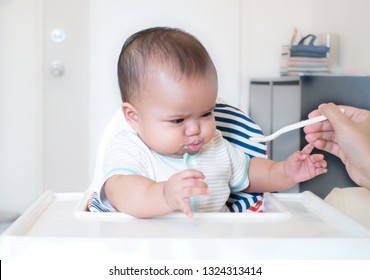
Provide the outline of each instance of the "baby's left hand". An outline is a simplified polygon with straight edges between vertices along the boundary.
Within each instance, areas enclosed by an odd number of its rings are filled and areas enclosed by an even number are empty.
[[[310,155],[314,148],[313,144],[308,144],[301,150],[303,151],[298,151],[289,156],[285,164],[285,171],[288,176],[296,183],[302,182],[313,178],[319,175],[323,174],[327,172],[327,162],[324,160],[324,156],[321,154],[316,154]]]

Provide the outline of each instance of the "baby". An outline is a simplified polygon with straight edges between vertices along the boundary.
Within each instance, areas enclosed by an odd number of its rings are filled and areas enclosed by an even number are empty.
[[[118,134],[109,145],[105,153],[104,166],[105,180],[98,196],[103,206],[113,211],[120,211],[133,216],[144,218],[160,216],[176,211],[181,211],[190,217],[196,212],[215,212],[226,211],[225,203],[231,192],[268,192],[282,190],[326,172],[326,162],[321,155],[310,155],[313,149],[311,144],[289,156],[286,161],[276,162],[262,158],[250,158],[225,140],[216,128],[213,112],[217,96],[218,86],[216,69],[206,49],[195,37],[179,29],[158,27],[140,31],[129,38],[123,46],[118,63],[118,79],[123,102],[122,111],[131,129]]]

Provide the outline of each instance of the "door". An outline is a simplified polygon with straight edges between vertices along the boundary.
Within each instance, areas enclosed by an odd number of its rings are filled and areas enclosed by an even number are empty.
[[[43,32],[43,44],[44,48],[43,57],[44,62],[43,73],[44,77],[43,108],[43,128],[44,132],[43,137],[43,181],[44,189],[60,192],[82,191],[87,187],[89,180],[89,160],[88,156],[89,142],[89,76],[90,72],[89,63],[89,0],[75,0],[43,0],[44,27]]]

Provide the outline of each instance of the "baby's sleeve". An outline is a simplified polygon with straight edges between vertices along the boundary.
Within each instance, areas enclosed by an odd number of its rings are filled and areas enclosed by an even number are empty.
[[[238,149],[233,146],[227,141],[224,141],[229,155],[231,168],[231,177],[229,183],[230,188],[232,193],[239,192],[245,190],[249,186],[248,169],[249,165],[250,157]]]
[[[115,138],[108,146],[105,152],[103,164],[104,178],[106,180],[112,176],[117,175],[139,175],[149,177],[148,170],[148,159],[144,150],[145,147],[141,147],[141,143],[134,138],[137,137],[130,132],[126,133],[122,133]]]
[[[148,168],[150,161],[145,150],[147,147],[143,145],[143,143],[137,139],[138,137],[131,132],[122,132],[114,138],[108,145],[104,154],[103,167],[103,171],[104,177],[100,185],[100,189],[95,198],[95,203],[99,204],[99,209],[103,209],[103,211],[116,211],[111,205],[106,197],[104,189],[105,182],[111,177],[115,175],[139,175],[147,177],[150,177],[150,168]]]

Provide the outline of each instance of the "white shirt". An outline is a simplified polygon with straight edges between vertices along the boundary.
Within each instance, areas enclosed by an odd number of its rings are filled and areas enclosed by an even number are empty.
[[[103,167],[105,176],[104,181],[114,175],[130,175],[134,174],[144,176],[157,182],[168,180],[174,173],[190,168],[200,170],[205,176],[205,181],[210,189],[210,196],[196,196],[191,198],[190,203],[193,212],[214,212],[227,211],[225,204],[231,192],[239,192],[247,188],[249,184],[248,173],[249,157],[222,138],[222,134],[217,130],[214,137],[209,143],[205,144],[197,154],[190,155],[186,154],[181,158],[173,158],[161,155],[149,149],[141,140],[135,132],[126,130],[119,133],[111,142],[106,150]],[[104,192],[100,192],[101,201],[108,209],[113,210],[109,203],[105,198]]]

